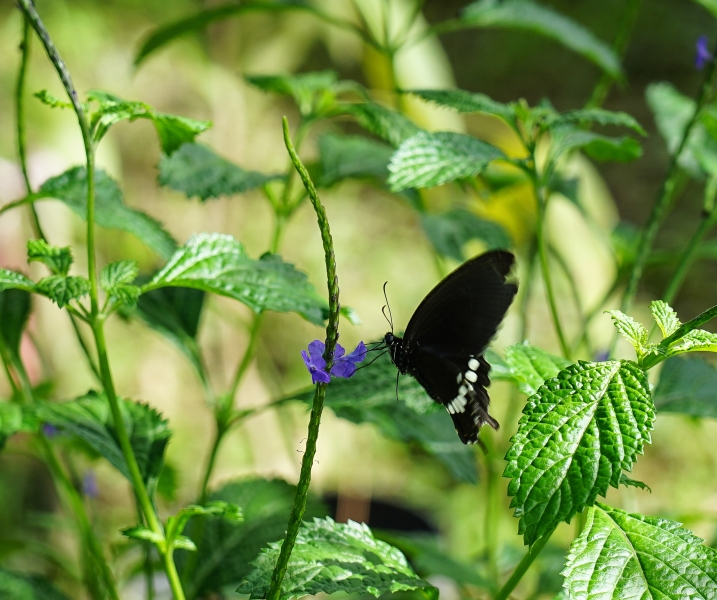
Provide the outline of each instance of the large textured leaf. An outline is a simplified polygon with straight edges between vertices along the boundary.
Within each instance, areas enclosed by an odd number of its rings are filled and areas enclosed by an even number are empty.
[[[4,342],[5,347],[16,356],[19,356],[19,352],[22,335],[27,323],[31,309],[31,295],[26,291],[18,289],[7,289],[0,292],[0,334]]]
[[[257,313],[269,310],[280,312],[296,312],[309,321],[319,325],[323,323],[323,311],[326,304],[304,274],[288,263],[283,262],[279,256],[266,254],[258,260],[249,259],[242,244],[231,236],[220,234],[196,234],[171,257],[168,263],[141,289],[145,292],[167,286],[180,287],[189,287],[226,296],[240,301]]]
[[[282,176],[268,175],[253,171],[248,171],[214,153],[210,148],[200,144],[187,143],[170,156],[164,156],[159,163],[159,184],[183,193],[189,198],[197,197],[204,201],[210,198],[215,198],[243,193],[260,187]]]
[[[483,219],[464,209],[456,209],[442,214],[424,214],[421,218],[421,223],[426,234],[437,251],[444,256],[452,258],[457,261],[462,262],[466,259],[463,250],[464,245],[471,240],[478,240],[484,243],[486,250],[497,249],[508,249],[511,245],[511,240],[504,228],[496,222]]]
[[[350,522],[341,525],[326,517],[325,521],[315,518],[313,523],[305,522],[299,531],[294,549],[290,557],[280,596],[281,600],[288,600],[321,593],[331,594],[337,592],[368,594],[378,597],[383,593],[422,589],[428,599],[437,600],[438,590],[418,577],[410,567],[402,553],[395,548],[374,538],[367,525]],[[251,599],[265,598],[280,549],[280,543],[271,543],[253,563],[255,567],[239,588],[239,593],[248,594]]]
[[[564,16],[542,5],[526,0],[480,0],[468,6],[463,10],[461,21],[468,26],[530,31],[554,40],[588,59],[615,78],[623,75],[619,60],[609,46],[595,37],[589,30]]]
[[[535,394],[545,381],[558,375],[560,371],[570,365],[570,361],[558,356],[549,353],[537,347],[531,345],[526,341],[521,344],[517,344],[504,349],[504,359],[492,352],[487,353],[486,357],[492,368],[490,373],[491,379],[513,381],[520,391],[529,396]]]
[[[84,396],[64,403],[54,403],[46,402],[38,405],[36,413],[40,420],[82,440],[110,462],[115,467],[131,482],[131,478],[118,440],[108,400],[102,395],[91,392]],[[171,434],[168,423],[159,413],[147,405],[129,400],[121,400],[120,406],[125,426],[141,472],[145,482],[155,483],[162,468],[164,452]]]
[[[4,600],[68,600],[68,597],[61,592],[48,580],[38,575],[16,572],[0,568],[0,597]]]
[[[515,121],[515,113],[512,105],[498,102],[483,94],[470,92],[459,89],[429,89],[425,90],[410,90],[410,93],[428,101],[444,107],[450,108],[462,113],[469,113],[480,112],[500,117],[511,123]]]
[[[318,143],[320,160],[321,174],[318,184],[323,187],[328,187],[342,180],[349,178],[361,178],[372,177],[384,179],[388,176],[388,166],[393,150],[390,146],[365,137],[344,135],[326,134],[321,137]]]
[[[714,392],[717,388],[717,370],[709,363],[702,358],[694,357],[672,357],[665,361],[661,371],[659,381],[653,393],[653,398],[655,406],[660,413],[665,412],[683,414],[698,417],[706,417],[717,418],[717,396]]]
[[[95,181],[95,222],[103,228],[121,230],[133,234],[161,257],[168,258],[176,248],[176,243],[158,222],[143,212],[128,207],[123,203],[122,194],[116,182],[103,171],[97,170]],[[58,176],[51,178],[44,182],[39,191],[43,196],[58,199],[65,203],[71,210],[83,219],[86,218],[87,183],[86,178],[86,171],[84,167],[75,167]]]
[[[506,457],[507,463],[504,476],[511,478],[508,490],[516,516],[520,518],[519,531],[527,544],[531,544],[563,521],[568,521],[585,507],[593,504],[598,496],[604,496],[610,485],[617,487],[623,470],[630,472],[638,454],[643,454],[644,445],[649,442],[655,415],[646,375],[636,364],[628,361],[581,362],[565,368],[554,378],[547,381],[528,401]]]
[[[194,517],[183,532],[197,545],[197,553],[192,555],[181,552],[177,555],[178,564],[188,598],[203,596],[230,586],[236,587],[252,568],[250,563],[268,543],[282,539],[285,533],[288,516],[295,494],[295,487],[281,480],[270,480],[255,478],[248,478],[228,483],[211,495],[211,501],[223,501],[241,507],[244,521],[239,523],[216,517]],[[326,515],[326,510],[310,495],[307,506],[306,518]]]
[[[717,598],[717,551],[704,545],[701,539],[671,520],[628,513],[600,503],[589,510],[586,524],[581,534],[571,545],[565,570],[565,587],[571,600],[645,599],[666,600],[707,599]]]
[[[345,104],[339,105],[339,111],[353,116],[361,127],[370,133],[389,143],[392,147],[397,147],[406,140],[419,132],[420,128],[402,114],[373,102]]]
[[[474,455],[470,448],[460,442],[447,412],[430,398],[414,378],[407,376],[400,377],[398,384],[398,402],[396,388],[397,371],[387,355],[383,355],[367,369],[359,369],[350,379],[336,379],[327,387],[325,405],[339,417],[355,423],[372,423],[387,437],[417,446],[441,462],[457,480],[473,483],[477,481],[477,474]],[[313,389],[287,396],[310,405],[313,397]]]
[[[392,158],[389,168],[390,174],[388,182],[393,191],[399,191],[410,187],[421,188],[437,186],[457,179],[475,176],[485,169],[490,162],[505,157],[502,151],[494,146],[467,135],[451,132],[440,132],[436,133],[420,132],[402,143]]]

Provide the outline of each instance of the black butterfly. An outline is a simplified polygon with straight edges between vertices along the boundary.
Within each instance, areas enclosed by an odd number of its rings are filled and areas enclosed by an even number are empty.
[[[387,333],[384,338],[385,345],[389,350],[392,361],[401,373],[415,377],[432,399],[444,405],[450,414],[461,441],[466,444],[477,443],[480,427],[486,422],[496,430],[500,424],[487,413],[490,401],[486,388],[490,385],[489,373],[490,366],[482,355],[495,334],[517,291],[517,285],[505,280],[514,263],[514,255],[508,252],[497,250],[486,253],[468,261],[444,278],[423,300],[410,319],[403,338]]]

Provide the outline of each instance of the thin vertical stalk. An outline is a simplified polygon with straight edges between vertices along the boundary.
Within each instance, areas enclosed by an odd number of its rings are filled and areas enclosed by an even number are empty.
[[[315,453],[327,384],[317,383],[314,395],[305,450],[293,505],[290,514],[287,530],[273,574],[266,600],[279,600],[282,582],[286,573],[289,559],[295,543],[305,510]],[[308,173],[297,154],[292,144],[287,121],[284,117],[283,126],[285,143],[293,163],[303,182],[317,216],[325,258],[329,299],[329,320],[327,325],[324,357],[328,370],[331,365],[338,337],[339,311],[339,291],[332,237],[327,216]]]
[[[531,547],[513,572],[511,576],[498,593],[494,595],[493,600],[507,600],[524,575],[550,539],[552,532],[540,537]]]

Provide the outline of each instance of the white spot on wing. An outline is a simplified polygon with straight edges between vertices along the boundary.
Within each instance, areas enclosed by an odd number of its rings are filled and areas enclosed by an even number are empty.
[[[469,360],[468,365],[468,366],[471,371],[475,371],[478,369],[479,365],[479,361],[474,358],[473,358]]]
[[[477,380],[477,374],[473,371],[469,371],[465,373],[465,378],[470,382],[476,382]]]

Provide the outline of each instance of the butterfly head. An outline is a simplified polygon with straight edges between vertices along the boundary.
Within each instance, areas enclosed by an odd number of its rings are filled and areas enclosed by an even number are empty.
[[[396,336],[391,332],[387,332],[384,337],[384,344],[388,349],[393,363],[394,363],[401,373],[406,373],[403,349],[403,338]]]

